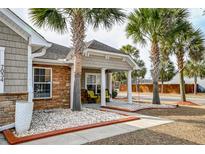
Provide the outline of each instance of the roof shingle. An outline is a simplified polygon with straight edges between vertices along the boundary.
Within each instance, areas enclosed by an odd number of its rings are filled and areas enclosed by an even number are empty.
[[[52,46],[46,50],[46,54],[38,58],[45,59],[53,59],[51,60],[65,59],[69,53],[72,49],[73,48],[71,48],[54,43],[52,43]],[[108,52],[122,54],[126,54],[121,51],[105,44],[100,42],[96,40],[93,40],[86,43],[86,48],[91,49],[92,49]],[[37,50],[36,52],[38,52]]]
[[[92,40],[86,43],[87,48],[92,49],[104,51],[115,53],[124,54],[126,54],[121,51],[117,49],[107,45],[103,43],[96,40]]]

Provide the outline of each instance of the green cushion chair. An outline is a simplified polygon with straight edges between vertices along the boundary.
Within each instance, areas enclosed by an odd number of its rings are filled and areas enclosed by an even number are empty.
[[[95,103],[97,102],[98,97],[94,92],[93,90],[89,90],[87,91],[88,93],[88,102]]]
[[[108,89],[106,89],[105,93],[106,91],[106,102],[110,102],[110,96],[111,96]]]

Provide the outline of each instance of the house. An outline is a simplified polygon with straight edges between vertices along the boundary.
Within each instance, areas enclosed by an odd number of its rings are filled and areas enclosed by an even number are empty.
[[[147,93],[153,92],[153,87],[152,80],[148,79],[143,79],[138,82],[134,79],[132,81],[132,91],[134,92],[138,91],[143,92],[149,92]],[[179,81],[180,83],[179,75],[177,72],[176,74],[170,81],[164,82],[163,87],[163,93],[174,93],[179,94],[180,92],[180,86]],[[189,78],[185,76],[184,78],[185,84],[185,92],[188,93],[194,93],[194,78]],[[201,92],[204,93],[205,91],[205,79],[202,79],[198,77],[197,80],[197,92]],[[122,91],[127,91],[127,84],[125,83],[123,83],[119,85],[119,90]],[[161,83],[159,80],[159,90],[161,93]],[[135,87],[137,87],[136,85],[138,84],[138,88]]]
[[[197,91],[200,92],[205,92],[205,79],[202,79],[198,77],[197,80]],[[179,84],[179,80],[180,82],[179,78],[179,74],[177,73],[173,78],[173,79],[165,83],[168,84]],[[193,89],[194,87],[194,78],[192,78],[184,77],[184,81],[186,85],[192,85]]]
[[[14,122],[15,110],[15,104],[16,100],[24,100],[28,102],[34,102],[34,109],[68,108],[72,107],[73,87],[74,82],[73,61],[73,52],[72,48],[65,47],[48,41],[9,9],[0,9],[0,126]],[[108,88],[111,92],[112,88],[112,72],[117,71],[128,71],[128,94],[129,102],[132,102],[131,83],[131,71],[137,68],[136,64],[130,56],[116,49],[98,41],[93,40],[86,43],[86,47],[83,52],[82,65],[83,69],[82,72],[82,81],[81,86],[85,89],[91,88],[97,93],[99,88],[101,91],[101,105],[106,105],[105,98],[105,89]]]

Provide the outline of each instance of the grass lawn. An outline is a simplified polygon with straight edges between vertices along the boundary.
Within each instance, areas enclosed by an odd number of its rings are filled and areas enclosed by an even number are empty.
[[[203,107],[190,107],[180,106],[179,108],[175,109],[167,109],[159,110],[161,109],[149,110],[140,111],[137,113],[148,115],[163,117],[169,119],[175,120],[175,122],[168,124],[154,127],[129,133],[97,141],[88,144],[138,144],[136,145],[143,144],[150,144],[154,145],[159,144],[194,144],[205,144],[205,108]]]

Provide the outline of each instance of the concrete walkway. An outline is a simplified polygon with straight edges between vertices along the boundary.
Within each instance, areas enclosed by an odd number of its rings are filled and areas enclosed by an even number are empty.
[[[86,144],[86,143],[106,138],[126,133],[155,126],[169,123],[174,121],[156,117],[148,116],[143,115],[135,113],[129,113],[121,111],[115,111],[113,112],[124,113],[142,118],[139,120],[133,121],[117,124],[95,128],[90,129],[76,132],[72,133],[69,133],[46,138],[23,143],[21,144],[34,145],[75,145]],[[0,135],[0,145],[3,144],[8,144],[5,140],[1,133]],[[93,108],[98,108],[99,106],[100,105],[89,106]]]

